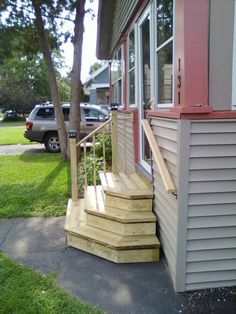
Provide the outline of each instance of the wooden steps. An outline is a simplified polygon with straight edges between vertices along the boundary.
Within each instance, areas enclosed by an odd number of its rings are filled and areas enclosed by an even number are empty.
[[[117,176],[110,174],[106,176],[102,174],[101,179],[102,185],[95,188],[91,186],[87,188],[84,199],[80,200],[78,204],[75,204],[69,199],[65,228],[67,235],[68,245],[78,248],[85,251],[107,259],[117,263],[142,262],[155,261],[159,260],[159,250],[160,244],[155,235],[156,231],[156,216],[152,213],[150,204],[146,202],[146,206],[143,202],[141,207],[130,205],[134,202],[152,201],[152,196],[151,189],[139,178],[134,175],[131,177],[136,179],[137,184],[134,183],[130,176],[121,175]],[[125,199],[126,207],[120,205]],[[139,198],[141,193],[144,198]],[[139,195],[137,191],[141,191]],[[113,206],[108,205],[112,203]],[[116,186],[118,187],[116,192]]]

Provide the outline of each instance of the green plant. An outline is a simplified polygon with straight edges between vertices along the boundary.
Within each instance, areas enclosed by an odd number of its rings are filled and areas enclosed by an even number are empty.
[[[87,153],[86,162],[86,170],[85,167],[84,160],[84,156],[82,156],[79,163],[79,167],[78,172],[79,170],[78,181],[79,191],[82,191],[85,181],[85,176],[87,176],[87,184],[89,185],[93,185],[94,183],[94,169],[95,167],[96,179],[96,184],[98,185],[100,184],[100,180],[98,172],[103,170],[104,165],[103,146],[105,143],[105,158],[107,163],[105,168],[109,168],[111,164],[112,156],[111,137],[109,133],[99,133],[96,137],[95,156],[96,156],[94,160],[93,152],[93,148]]]
[[[96,137],[96,156],[99,157],[103,157],[103,146],[105,143],[105,155],[106,161],[111,161],[112,159],[112,148],[111,137],[110,133],[99,133]]]

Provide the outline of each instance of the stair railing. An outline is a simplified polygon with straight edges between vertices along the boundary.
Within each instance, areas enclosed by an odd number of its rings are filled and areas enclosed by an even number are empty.
[[[152,152],[153,157],[156,163],[162,179],[164,185],[167,192],[170,193],[176,194],[177,190],[174,183],[172,179],[169,171],[167,167],[164,159],[161,153],[160,148],[154,136],[153,132],[149,123],[147,119],[142,119],[141,122],[150,147]]]
[[[121,145],[122,145],[123,161],[124,168],[123,171],[126,175],[128,171],[127,162],[128,148],[127,137],[127,133],[128,127],[127,123],[132,122],[134,121],[133,113],[130,114],[118,114],[117,117],[117,122],[118,120],[121,127],[122,125],[122,131],[120,131],[119,137],[119,141],[123,141]],[[117,142],[117,146],[118,148],[118,144]]]
[[[117,120],[115,119],[117,116],[117,112],[114,116],[112,113],[112,117],[102,124],[96,129],[89,134],[78,142],[76,144],[76,131],[72,130],[68,132],[69,140],[70,151],[71,171],[71,187],[72,198],[73,203],[78,201],[78,183],[79,171],[81,163],[78,159],[77,151],[79,146],[83,151],[83,158],[84,176],[84,180],[83,185],[85,190],[88,184],[87,167],[87,141],[92,138],[92,142],[88,144],[90,144],[93,154],[93,183],[96,188],[97,169],[96,171],[96,135],[101,134],[105,135],[106,133],[110,133],[110,127],[106,127],[112,122],[112,169],[118,169],[117,164],[117,147],[114,147],[114,145],[117,145],[117,133],[113,130],[117,129]],[[103,171],[105,174],[107,170],[106,155],[106,151],[105,142],[103,139],[102,144]],[[113,161],[113,154],[115,159]],[[114,137],[114,144],[113,142]]]

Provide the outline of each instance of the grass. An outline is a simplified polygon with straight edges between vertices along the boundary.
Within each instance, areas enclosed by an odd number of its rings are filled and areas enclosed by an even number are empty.
[[[0,128],[0,145],[19,144],[31,144],[31,143],[28,139],[24,138],[24,134],[23,136],[24,131],[24,127],[20,128],[10,128],[6,127],[4,128]]]
[[[23,126],[21,127],[25,126],[25,121],[11,121],[13,122],[9,121],[0,121],[0,127],[10,127],[19,126]]]
[[[54,154],[47,153],[43,154],[32,154],[12,156],[0,156],[0,173],[1,177],[0,192],[0,218],[49,216],[60,216],[65,214],[67,202],[69,197],[70,185],[70,177],[69,162],[63,160],[61,154]]]
[[[33,270],[29,267],[22,266],[15,263],[10,260],[1,253],[0,254],[0,313],[13,313],[17,314],[30,313],[51,314],[58,313],[68,314],[79,313],[88,314],[86,313],[96,314],[103,313],[99,310],[86,304],[81,303],[80,301],[66,293],[55,284],[55,275],[53,274],[43,276]]]

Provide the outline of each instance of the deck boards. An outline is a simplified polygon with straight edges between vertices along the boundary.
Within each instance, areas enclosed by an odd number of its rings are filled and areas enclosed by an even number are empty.
[[[143,262],[151,262],[159,260],[159,251],[160,243],[156,236],[156,218],[152,210],[152,202],[153,194],[151,189],[137,174],[127,175],[121,173],[118,175],[109,174],[100,174],[102,186],[88,186],[85,191],[85,198],[79,200],[77,205],[70,200],[68,205],[65,228],[67,235],[68,246],[69,245],[112,261],[118,263]]]

